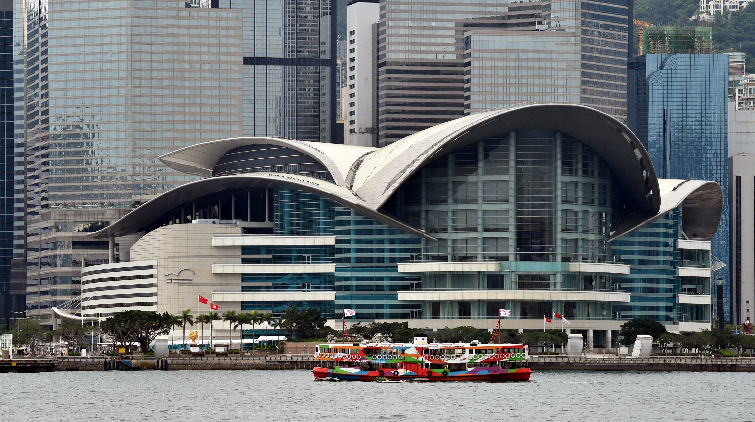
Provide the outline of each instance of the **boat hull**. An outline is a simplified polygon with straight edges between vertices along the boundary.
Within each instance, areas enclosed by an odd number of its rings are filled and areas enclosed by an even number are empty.
[[[513,370],[504,369],[460,371],[448,373],[448,371],[429,371],[423,374],[418,374],[411,372],[387,371],[363,371],[338,368],[332,369],[321,367],[315,367],[312,372],[316,379],[329,379],[353,381],[373,381],[377,380],[400,381],[404,380],[448,382],[453,381],[528,381],[532,372],[530,368],[520,368]]]

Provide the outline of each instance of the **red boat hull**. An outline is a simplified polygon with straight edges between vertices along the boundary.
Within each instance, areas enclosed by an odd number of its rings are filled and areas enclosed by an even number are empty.
[[[315,367],[312,372],[316,379],[328,379],[359,381],[373,381],[377,379],[394,381],[407,380],[448,382],[453,381],[528,381],[532,373],[531,369],[527,368],[520,368],[512,372],[504,371],[489,373],[455,372],[444,375],[442,373],[432,372],[430,376],[411,373],[412,374],[405,374],[393,375],[390,371],[386,372],[382,375],[377,371],[362,371],[352,372],[336,371],[322,367]]]

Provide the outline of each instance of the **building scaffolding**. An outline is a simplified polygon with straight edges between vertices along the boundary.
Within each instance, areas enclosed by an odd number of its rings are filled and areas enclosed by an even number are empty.
[[[673,54],[677,53],[688,54],[713,54],[712,27],[645,27],[641,51],[645,54]]]

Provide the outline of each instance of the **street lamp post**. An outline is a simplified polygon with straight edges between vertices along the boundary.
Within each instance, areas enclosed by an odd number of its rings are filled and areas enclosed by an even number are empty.
[[[723,293],[723,287],[725,284],[725,280],[722,278],[717,278],[715,282],[717,287],[717,321],[718,319],[717,327],[720,331],[724,329]]]

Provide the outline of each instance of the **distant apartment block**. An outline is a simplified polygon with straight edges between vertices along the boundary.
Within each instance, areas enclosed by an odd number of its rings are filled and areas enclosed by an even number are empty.
[[[380,6],[378,0],[351,0],[347,8],[347,49],[346,114],[345,118],[346,140],[346,145],[367,146],[377,146],[377,128],[375,122],[375,76],[376,56],[375,47],[376,43],[374,26],[378,22]]]
[[[724,9],[731,11],[736,11],[744,9],[753,0],[700,0],[700,12],[711,17],[718,13],[724,13]]]
[[[632,28],[628,23],[631,11],[630,1],[542,2],[499,2],[490,0],[453,2],[384,0],[380,4],[377,68],[378,72],[379,144],[387,144],[420,130],[479,110],[505,108],[528,103],[558,102],[588,105],[622,120],[626,118],[626,64]],[[555,78],[570,77],[578,75],[578,89],[569,81],[556,81]]]

